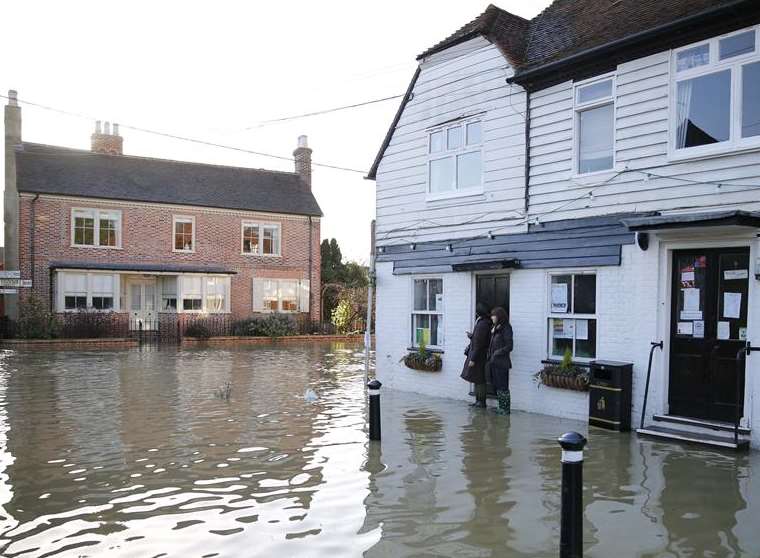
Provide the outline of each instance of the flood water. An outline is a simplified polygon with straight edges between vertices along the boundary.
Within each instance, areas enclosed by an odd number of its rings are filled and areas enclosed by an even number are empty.
[[[139,349],[105,352],[5,352],[0,354],[0,556],[87,556],[438,557],[551,557],[558,556],[560,487],[558,434],[573,428],[587,433],[585,424],[518,412],[507,418],[469,408],[464,403],[385,390],[382,395],[383,445],[366,443],[362,348],[342,343],[207,350]],[[586,555],[603,557],[664,556],[760,556],[760,487],[758,454],[734,455],[641,440],[635,436],[592,429],[586,454],[584,502]],[[214,393],[228,381],[232,387],[229,401]],[[304,396],[310,388],[317,398]]]

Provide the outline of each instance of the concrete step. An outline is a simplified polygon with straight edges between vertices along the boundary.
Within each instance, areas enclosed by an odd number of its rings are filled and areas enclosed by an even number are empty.
[[[653,425],[636,430],[638,435],[648,437],[664,440],[695,444],[722,449],[728,449],[738,451],[744,451],[749,449],[749,440],[743,439],[739,439],[738,445],[734,440],[733,436],[729,435],[717,435],[713,434],[692,432],[684,430]]]
[[[653,420],[657,422],[661,422],[680,425],[678,427],[688,431],[697,432],[707,430],[733,433],[734,429],[733,423],[692,418],[675,415],[654,415]],[[738,429],[740,436],[749,436],[751,433],[751,429],[740,426]]]

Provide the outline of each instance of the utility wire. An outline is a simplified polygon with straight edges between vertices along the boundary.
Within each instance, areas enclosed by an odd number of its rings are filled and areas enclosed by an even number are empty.
[[[198,138],[188,137],[131,125],[127,124],[119,123],[122,128],[176,140],[249,154],[281,160],[293,162],[295,160],[291,157],[283,156],[251,150],[235,146],[227,145],[209,141]],[[18,103],[69,116],[92,121],[97,119],[91,116],[21,99],[17,99]],[[314,166],[349,172],[358,173],[365,175],[367,171],[330,164],[312,162],[313,167]],[[8,96],[0,94],[0,98],[8,99]]]

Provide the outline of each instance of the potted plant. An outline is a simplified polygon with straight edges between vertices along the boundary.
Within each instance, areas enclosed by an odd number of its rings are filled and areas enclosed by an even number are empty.
[[[424,343],[420,343],[417,350],[409,353],[402,358],[402,362],[409,368],[416,370],[434,372],[440,371],[442,367],[442,360],[439,355],[428,351]]]
[[[584,367],[580,367],[573,364],[571,351],[567,349],[564,354],[562,360],[558,363],[548,363],[538,372],[534,376],[535,380],[540,388],[541,384],[551,387],[581,391],[587,391],[589,387],[590,377],[589,370]]]

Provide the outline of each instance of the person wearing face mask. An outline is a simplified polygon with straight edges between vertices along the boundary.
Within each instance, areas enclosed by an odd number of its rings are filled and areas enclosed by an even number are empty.
[[[512,366],[510,355],[513,348],[513,332],[506,311],[501,307],[496,307],[491,312],[491,320],[493,324],[488,351],[488,358],[487,365],[490,376],[497,393],[498,405],[497,414],[511,414],[511,401],[509,387],[509,372]]]
[[[461,376],[464,380],[475,384],[475,394],[476,400],[473,406],[481,408],[486,408],[486,385],[485,368],[490,338],[490,331],[491,327],[489,317],[488,307],[481,302],[476,305],[476,320],[472,333],[467,332],[471,342],[465,351],[466,358]]]

